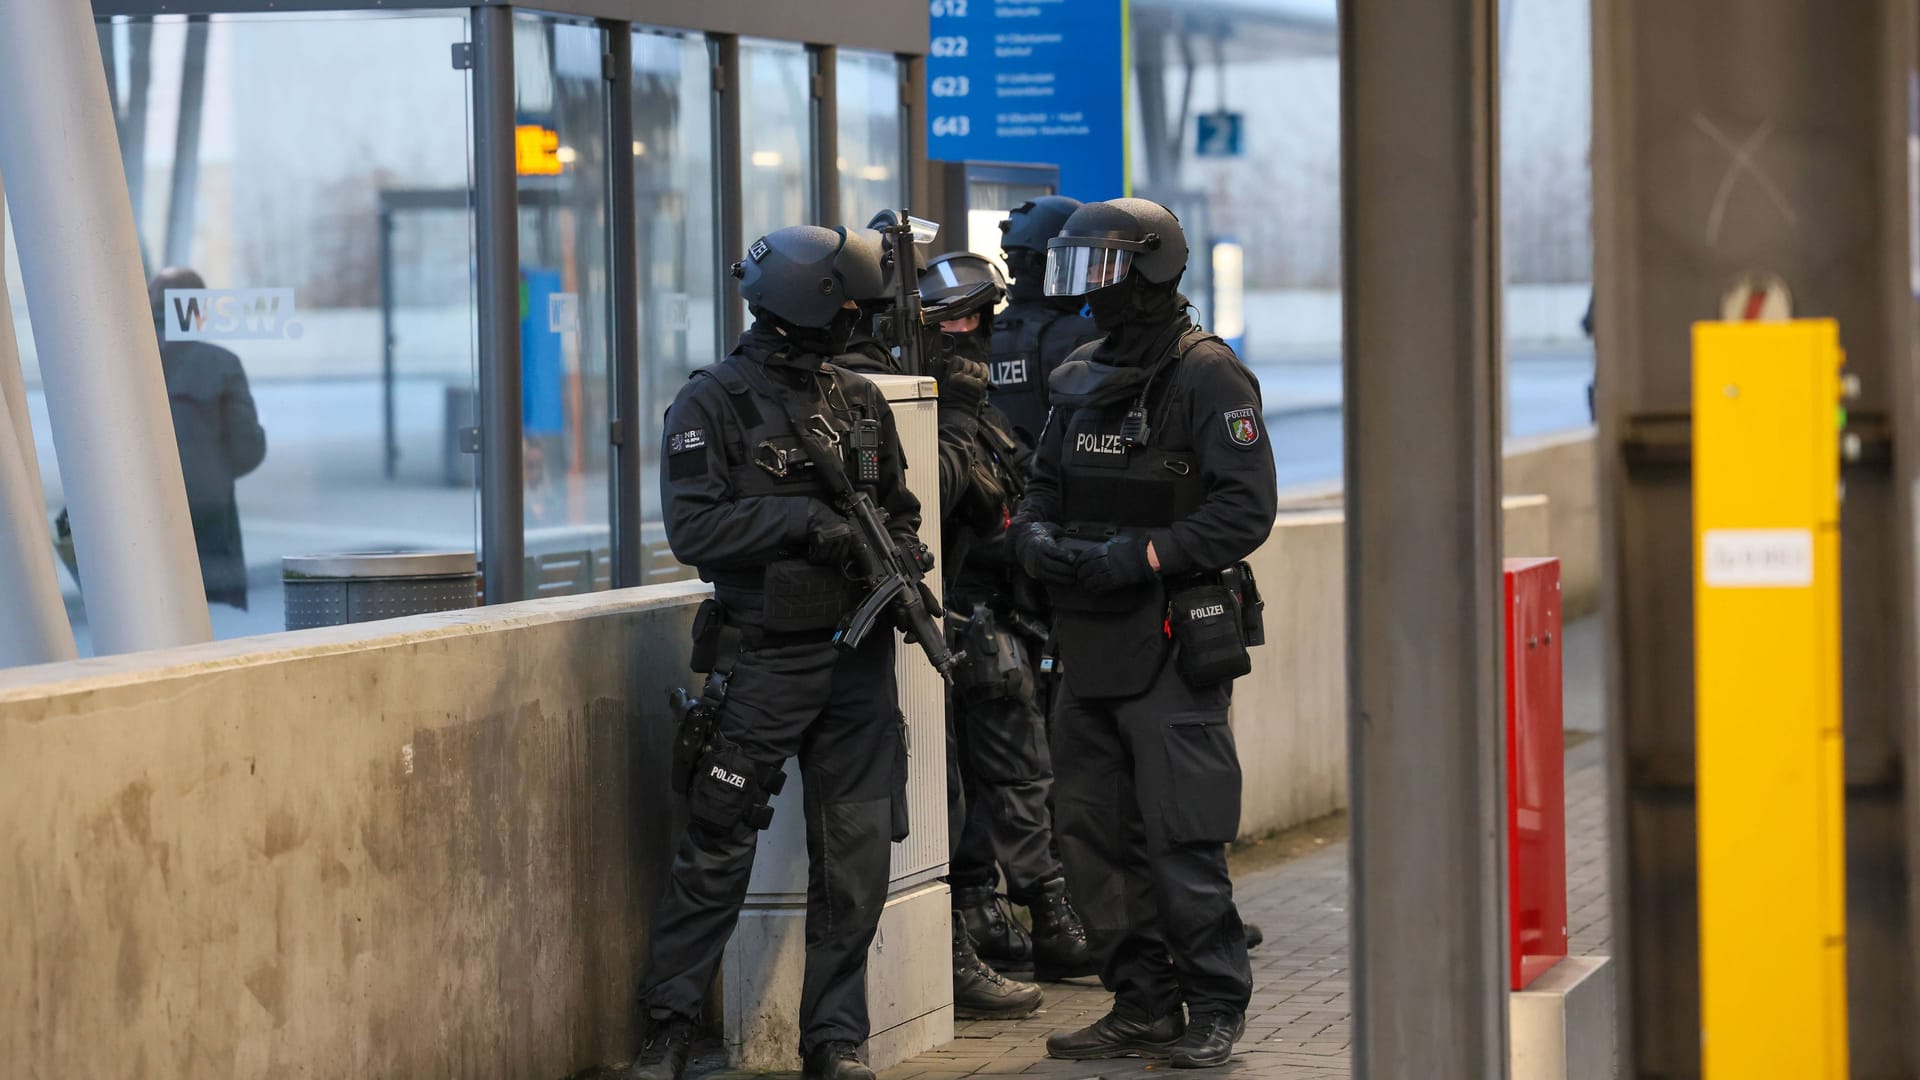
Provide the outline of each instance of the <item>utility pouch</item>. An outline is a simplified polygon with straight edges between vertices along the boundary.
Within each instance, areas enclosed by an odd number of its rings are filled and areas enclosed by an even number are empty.
[[[1168,620],[1171,634],[1178,647],[1176,663],[1180,674],[1193,686],[1210,686],[1250,673],[1251,659],[1243,635],[1240,599],[1234,590],[1221,583],[1209,583],[1179,590],[1170,595]]]
[[[764,571],[764,627],[768,633],[790,633],[833,630],[850,607],[851,585],[840,567],[816,565],[803,559],[782,559],[767,564]]]
[[[720,606],[717,600],[709,597],[698,606],[692,627],[692,650],[690,666],[693,671],[703,674],[712,672],[718,660],[720,637],[724,625]]]
[[[1240,600],[1242,631],[1243,638],[1248,648],[1264,645],[1264,601],[1260,593],[1250,564],[1242,561],[1222,575],[1223,584],[1234,591]]]

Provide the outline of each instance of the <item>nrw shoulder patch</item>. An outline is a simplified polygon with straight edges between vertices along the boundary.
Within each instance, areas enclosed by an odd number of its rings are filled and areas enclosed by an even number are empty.
[[[706,445],[704,430],[700,427],[669,435],[669,454],[676,454],[703,449]]]
[[[1230,440],[1236,445],[1242,447],[1252,447],[1259,441],[1260,433],[1257,410],[1251,404],[1227,411],[1223,414]]]

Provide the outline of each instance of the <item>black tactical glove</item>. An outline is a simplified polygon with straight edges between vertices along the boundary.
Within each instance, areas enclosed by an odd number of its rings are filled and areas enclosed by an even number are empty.
[[[1142,538],[1123,535],[1115,537],[1083,554],[1078,564],[1077,580],[1082,586],[1094,592],[1107,592],[1139,585],[1151,580],[1154,574],[1148,559],[1146,541]]]
[[[1033,578],[1047,584],[1070,587],[1078,582],[1078,574],[1073,555],[1055,538],[1053,526],[1040,522],[1018,523],[1010,535],[1019,564]]]
[[[819,565],[844,565],[860,540],[853,523],[822,501],[815,499],[808,503],[808,560]]]
[[[955,354],[945,358],[945,372],[938,380],[941,407],[959,410],[969,415],[977,415],[986,400],[990,381],[990,372],[986,364]]]

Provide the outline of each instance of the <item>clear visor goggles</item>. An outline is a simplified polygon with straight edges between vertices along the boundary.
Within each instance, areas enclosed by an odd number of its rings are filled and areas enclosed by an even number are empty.
[[[1100,246],[1049,246],[1043,290],[1047,296],[1080,296],[1122,282],[1130,273],[1134,252],[1123,248]]]

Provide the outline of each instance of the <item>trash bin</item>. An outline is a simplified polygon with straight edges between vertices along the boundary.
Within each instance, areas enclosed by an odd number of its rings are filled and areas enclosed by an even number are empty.
[[[476,555],[470,551],[375,551],[284,557],[283,566],[286,630],[339,625],[479,606],[480,578]]]

